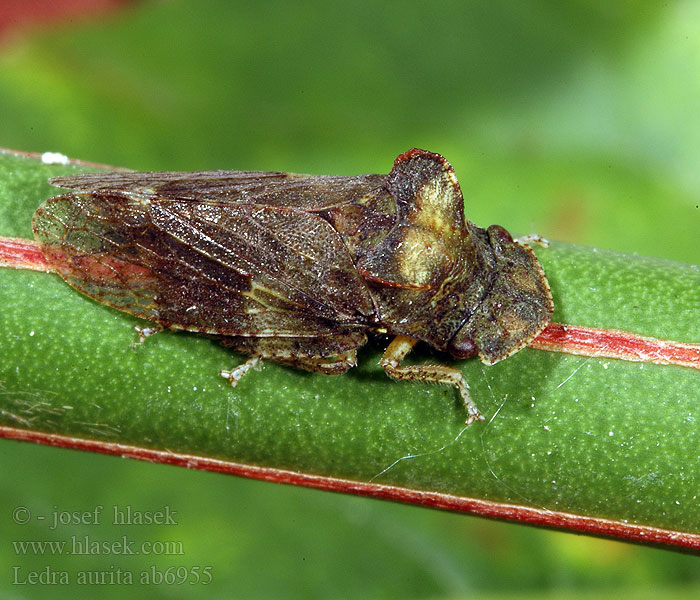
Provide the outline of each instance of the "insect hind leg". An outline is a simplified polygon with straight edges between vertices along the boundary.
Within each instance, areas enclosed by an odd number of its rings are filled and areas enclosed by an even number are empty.
[[[453,368],[441,365],[422,365],[400,366],[401,362],[417,342],[417,339],[403,336],[396,336],[388,346],[380,362],[386,373],[391,377],[398,380],[404,379],[438,383],[451,385],[457,388],[468,412],[467,425],[477,420],[484,420],[483,416],[469,394],[468,385],[462,373]]]

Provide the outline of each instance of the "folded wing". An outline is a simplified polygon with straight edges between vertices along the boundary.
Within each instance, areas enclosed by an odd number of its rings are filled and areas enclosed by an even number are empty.
[[[49,199],[35,212],[34,231],[51,265],[70,284],[93,298],[119,309],[167,326],[222,335],[278,336],[306,336],[331,335],[370,323],[374,308],[365,282],[357,272],[342,240],[330,224],[315,213],[339,202],[350,202],[382,184],[382,176],[336,177],[312,177],[265,173],[211,172],[200,173],[118,173],[85,175],[57,178],[53,183],[80,191]]]

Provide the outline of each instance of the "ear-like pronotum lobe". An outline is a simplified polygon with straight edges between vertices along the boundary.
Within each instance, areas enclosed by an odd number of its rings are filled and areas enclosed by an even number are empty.
[[[397,204],[397,224],[378,247],[364,257],[363,262],[359,266],[369,279],[394,287],[420,289],[429,289],[439,282],[452,265],[459,251],[465,223],[462,193],[452,168],[442,156],[419,149],[413,149],[397,157],[387,179],[387,187]]]

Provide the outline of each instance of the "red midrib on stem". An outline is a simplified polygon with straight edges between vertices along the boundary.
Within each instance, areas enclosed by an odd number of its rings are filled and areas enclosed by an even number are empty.
[[[50,272],[51,268],[44,257],[43,253],[38,244],[33,241],[16,238],[0,237],[0,267],[5,267]]]
[[[647,337],[628,332],[554,323],[550,323],[538,337],[530,343],[530,347],[545,351],[558,352],[594,357],[611,358],[630,361],[677,365],[691,368],[700,369],[700,344],[690,344]]]
[[[332,477],[238,463],[206,457],[184,454],[95,440],[84,439],[0,426],[0,438],[13,439],[72,449],[84,450],[159,463],[224,473],[255,479],[377,498],[541,526],[574,531],[600,536],[622,539],[633,542],[694,550],[700,550],[700,535],[596,517],[555,511],[539,508],[381,484],[349,480]]]

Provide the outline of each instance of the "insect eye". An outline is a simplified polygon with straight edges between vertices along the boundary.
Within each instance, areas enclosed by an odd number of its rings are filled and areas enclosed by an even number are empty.
[[[513,244],[513,238],[507,230],[501,226],[497,225],[491,225],[488,229],[488,233],[492,239],[494,238],[503,244]]]
[[[456,335],[448,344],[447,350],[454,358],[465,359],[474,356],[477,352],[477,348],[476,344],[472,339],[465,337],[458,338]]]

